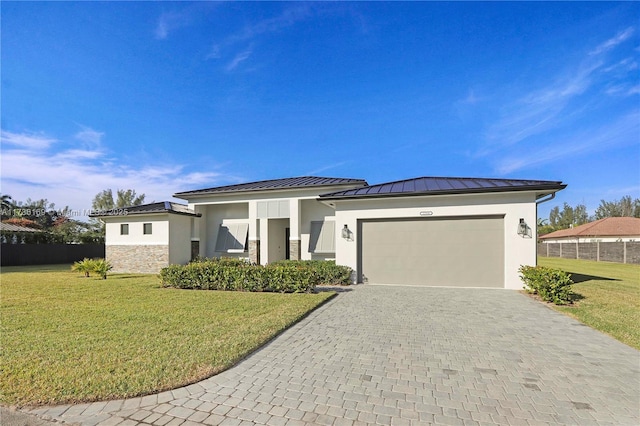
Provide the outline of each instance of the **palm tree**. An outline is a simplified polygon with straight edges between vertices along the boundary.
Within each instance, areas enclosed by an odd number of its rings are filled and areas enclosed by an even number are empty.
[[[3,218],[12,216],[12,212],[15,208],[15,204],[11,196],[7,194],[3,194],[2,196],[1,194],[1,214],[0,216]]]

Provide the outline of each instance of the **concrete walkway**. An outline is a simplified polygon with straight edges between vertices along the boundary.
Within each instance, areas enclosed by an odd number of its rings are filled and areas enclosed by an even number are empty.
[[[463,425],[488,424],[522,425],[535,424],[599,424],[640,425],[640,352],[548,308],[517,292],[500,290],[397,287],[383,286],[355,286],[316,311],[261,350],[230,370],[194,385],[150,396],[97,403],[38,408],[29,412],[42,418],[85,425],[128,425],[149,424],[163,426],[266,424],[270,425],[435,424]]]

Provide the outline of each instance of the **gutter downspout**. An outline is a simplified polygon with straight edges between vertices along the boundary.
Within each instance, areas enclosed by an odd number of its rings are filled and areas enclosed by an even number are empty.
[[[556,192],[552,192],[554,193],[549,194],[548,198],[543,198],[539,200],[536,200],[536,219],[538,215],[538,205],[545,202],[553,200],[555,198]],[[536,221],[536,244],[537,246],[538,239],[537,220]],[[548,245],[547,247],[547,257],[548,255]],[[536,267],[537,265],[537,255],[536,257]]]
[[[538,200],[536,200],[536,203],[537,205],[545,202],[550,201],[554,199],[556,194],[554,191],[552,194],[549,194],[549,198],[545,198]]]

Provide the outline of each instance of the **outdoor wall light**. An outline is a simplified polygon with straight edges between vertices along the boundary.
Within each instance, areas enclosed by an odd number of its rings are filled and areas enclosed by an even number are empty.
[[[517,232],[517,234],[522,236],[524,237],[528,235],[528,230],[529,228],[527,224],[526,223],[524,218],[520,218],[519,221]]]
[[[350,238],[351,232],[349,229],[347,224],[345,224],[341,232],[341,235],[343,239],[349,240]]]

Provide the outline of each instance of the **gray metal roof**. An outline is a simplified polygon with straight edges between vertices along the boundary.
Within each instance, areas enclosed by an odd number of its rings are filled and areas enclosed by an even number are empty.
[[[215,194],[224,194],[242,192],[270,190],[297,189],[313,187],[345,185],[367,185],[366,181],[361,179],[321,177],[309,176],[297,177],[258,181],[247,183],[216,187],[190,191],[181,192],[174,194],[174,197],[183,198],[191,196]]]
[[[159,202],[135,206],[126,207],[114,209],[110,212],[99,212],[90,214],[89,217],[99,217],[124,216],[140,214],[169,213],[196,216],[200,218],[201,214],[189,209],[187,205],[166,201]]]
[[[26,227],[16,225],[8,223],[0,222],[0,231],[5,232],[19,232],[32,233],[43,232],[41,231],[43,230]]]
[[[541,191],[540,197],[565,188],[566,184],[559,181],[526,180],[506,179],[476,178],[442,177],[418,177],[420,178],[409,179],[374,185],[321,195],[320,198],[326,200],[401,196],[436,195],[496,192],[527,191]]]

